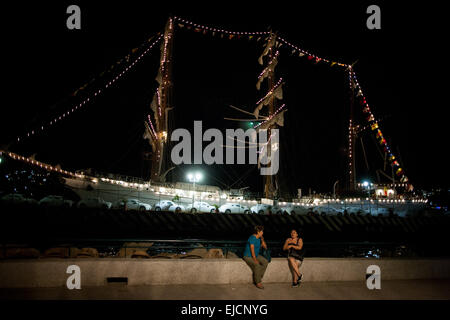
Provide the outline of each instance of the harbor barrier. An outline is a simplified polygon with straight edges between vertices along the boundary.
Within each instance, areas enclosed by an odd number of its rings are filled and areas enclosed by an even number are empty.
[[[27,260],[8,260],[0,261],[0,288],[61,287],[65,287],[67,279],[71,275],[66,272],[69,266],[74,265],[80,267],[81,286],[105,286],[119,282],[128,285],[210,284],[251,283],[252,275],[250,269],[242,259],[183,259],[107,259],[86,258],[84,259],[55,259]],[[450,278],[450,259],[375,259],[353,258],[348,259],[328,258],[306,258],[300,270],[304,275],[304,281],[360,281],[365,286],[367,268],[371,265],[379,265],[381,272],[381,280],[446,279]],[[286,258],[274,258],[269,264],[263,280],[264,283],[290,283],[292,280]]]

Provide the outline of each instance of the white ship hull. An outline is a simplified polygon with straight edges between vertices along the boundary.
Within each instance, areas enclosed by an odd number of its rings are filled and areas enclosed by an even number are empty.
[[[135,183],[129,183],[121,181],[116,182],[104,181],[98,178],[93,179],[71,178],[65,178],[65,184],[77,194],[82,199],[97,197],[114,204],[120,200],[129,199],[137,199],[152,206],[156,203],[162,200],[170,200],[178,204],[185,205],[191,204],[194,201],[205,201],[210,203],[219,205],[226,202],[220,200],[220,193],[215,190],[205,190],[204,186],[196,186],[195,193],[191,185],[191,189],[186,189],[183,184],[177,188],[178,183],[173,187],[166,187]]]
[[[170,200],[178,204],[186,206],[195,201],[203,201],[213,205],[221,206],[223,204],[233,202],[250,207],[257,204],[258,200],[245,200],[240,196],[233,197],[229,192],[223,191],[216,187],[197,185],[194,192],[192,184],[182,183],[177,183],[170,186],[160,186],[127,182],[103,178],[81,177],[65,178],[66,184],[72,190],[82,199],[97,197],[114,204],[122,199],[137,199],[152,206],[162,200]],[[325,213],[329,215],[334,215],[346,212],[350,214],[356,213],[387,216],[391,212],[400,216],[414,215],[426,208],[426,202],[421,200],[365,199],[304,199],[299,202],[278,202],[280,208],[291,207],[287,214],[307,214],[308,212]]]

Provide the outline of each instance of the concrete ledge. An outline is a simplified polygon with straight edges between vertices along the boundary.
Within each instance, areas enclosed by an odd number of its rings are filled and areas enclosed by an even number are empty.
[[[128,277],[128,285],[195,284],[215,284],[252,283],[251,271],[242,259],[197,259],[193,260],[167,259],[115,259],[109,258],[87,259],[50,259],[28,260],[8,260],[0,261],[0,287],[5,288],[56,287],[66,286],[67,279],[70,275],[66,273],[67,267],[71,265],[78,265],[81,270],[81,286],[103,286],[107,284],[106,277]],[[304,275],[304,281],[365,281],[366,268],[370,265],[378,265],[381,270],[381,279],[386,280],[434,279],[450,279],[450,259],[375,259],[353,258],[306,258],[300,270]],[[262,282],[269,283],[292,282],[286,258],[274,258],[268,267]]]

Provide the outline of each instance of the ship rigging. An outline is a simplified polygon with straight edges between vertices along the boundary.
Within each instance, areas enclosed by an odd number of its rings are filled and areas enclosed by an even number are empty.
[[[352,64],[347,64],[329,60],[306,51],[291,43],[275,32],[270,31],[262,32],[235,32],[196,24],[178,17],[170,17],[167,22],[164,31],[157,34],[144,43],[145,47],[140,55],[136,56],[133,62],[128,54],[126,61],[130,63],[114,78],[101,89],[58,117],[16,139],[14,143],[19,143],[25,139],[37,134],[46,128],[64,119],[93,100],[126,73],[133,69],[138,62],[156,45],[160,43],[160,63],[157,75],[155,79],[158,84],[150,106],[150,111],[144,122],[144,139],[148,140],[152,150],[151,157],[151,173],[149,179],[143,183],[131,183],[103,177],[101,181],[135,187],[147,190],[153,186],[163,186],[166,182],[166,178],[169,172],[175,168],[171,163],[170,158],[171,143],[170,136],[173,129],[173,115],[176,109],[172,99],[174,85],[172,80],[173,46],[176,28],[181,28],[212,35],[220,34],[221,38],[246,38],[264,42],[262,54],[258,57],[258,63],[262,66],[262,70],[257,78],[256,89],[262,93],[253,111],[234,106],[230,107],[246,115],[247,119],[225,118],[234,121],[251,121],[258,123],[252,127],[258,130],[267,130],[269,138],[273,129],[284,126],[284,117],[287,110],[286,104],[282,104],[284,82],[283,78],[277,78],[275,71],[280,55],[281,49],[287,48],[299,56],[316,63],[338,66],[348,73],[348,78],[350,95],[349,108],[348,143],[348,172],[347,189],[351,191],[360,187],[356,178],[355,152],[357,139],[364,130],[369,128],[376,139],[384,157],[385,170],[378,170],[376,174],[387,176],[392,180],[392,184],[400,183],[406,186],[406,190],[412,190],[412,186],[404,171],[389,146],[381,131],[379,123],[372,112],[360,85]],[[74,179],[88,177],[84,173],[67,171],[6,150],[5,153],[16,159],[68,176]],[[279,199],[279,184],[277,175],[267,175],[263,177],[264,183],[263,196],[268,199]],[[358,103],[367,121],[366,126],[357,123],[354,116]],[[280,146],[272,144],[270,138],[267,144],[267,151],[269,155]],[[388,162],[391,168],[391,175],[384,174]],[[90,181],[97,184],[100,178],[89,176]],[[360,138],[363,153],[367,164],[364,146]],[[218,192],[214,197],[221,197]]]

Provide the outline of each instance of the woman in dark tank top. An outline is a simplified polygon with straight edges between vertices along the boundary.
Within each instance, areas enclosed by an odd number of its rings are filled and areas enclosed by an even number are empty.
[[[289,267],[293,277],[292,287],[297,287],[299,286],[303,276],[300,272],[300,267],[302,263],[302,259],[293,256],[289,253],[293,252],[290,250],[302,250],[303,246],[303,240],[298,235],[297,231],[293,229],[291,232],[291,237],[286,240],[282,250],[288,251],[288,259]]]

